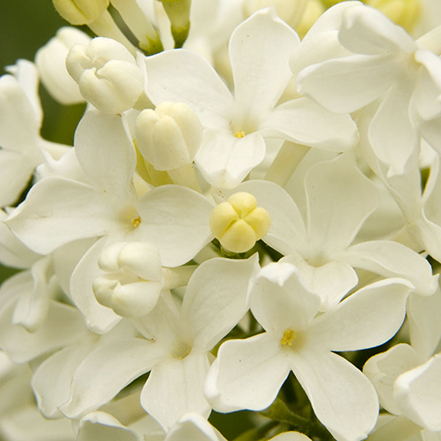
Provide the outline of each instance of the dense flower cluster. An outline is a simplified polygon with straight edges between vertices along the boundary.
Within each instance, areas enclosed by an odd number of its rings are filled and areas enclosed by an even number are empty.
[[[2,284],[0,296],[0,435],[7,441],[55,440],[60,441],[226,441],[209,414],[249,410],[250,428],[236,440],[441,441],[441,292],[437,275],[441,258],[441,29],[430,14],[430,1],[395,0],[333,2],[317,0],[109,0],[52,0],[59,13],[73,25],[85,24],[98,36],[94,38],[66,26],[36,54],[35,64],[21,59],[0,78],[0,263],[23,270]],[[87,102],[86,112],[78,123],[73,147],[49,142],[41,137],[42,111],[38,94],[39,77],[54,99],[65,105]],[[111,13],[116,10],[132,34],[122,32]],[[20,194],[32,183],[22,203]]]

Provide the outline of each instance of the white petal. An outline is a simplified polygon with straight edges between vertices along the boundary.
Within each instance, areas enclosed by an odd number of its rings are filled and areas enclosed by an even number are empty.
[[[136,163],[136,153],[124,129],[121,116],[108,115],[94,111],[88,111],[80,122],[75,133],[75,148],[78,160],[88,177],[99,189],[109,193],[119,194],[127,192],[131,184]]]
[[[282,104],[274,109],[260,124],[260,129],[263,136],[267,137],[276,136],[294,142],[310,146],[338,152],[344,151],[356,144],[358,140],[358,132],[357,127],[349,115],[341,115],[329,112],[308,98],[299,98]]]
[[[110,231],[115,230],[118,225],[116,216],[104,195],[99,193],[95,189],[88,185],[66,179],[53,177],[42,180],[29,191],[26,201],[17,208],[6,222],[18,237],[33,250],[41,254],[48,254],[64,244],[78,239],[103,235]]]
[[[348,153],[340,156],[332,161],[323,162],[311,167],[305,178],[305,187],[308,205],[310,246],[309,254],[317,259],[321,254],[331,256],[348,247],[361,227],[364,221],[374,210],[378,204],[379,198],[378,191],[375,185],[361,173],[356,164],[352,155]]]
[[[413,79],[406,79],[398,82],[388,93],[378,109],[371,123],[368,134],[371,145],[377,157],[389,167],[388,175],[401,174],[410,170],[416,163],[418,155],[419,140],[413,123],[410,116],[410,112],[409,108],[412,94],[415,87]]]
[[[300,72],[297,78],[300,92],[310,97],[329,110],[339,113],[350,113],[362,108],[384,94],[392,85],[399,71],[399,66],[387,56],[375,56],[355,55],[350,57],[327,61],[306,68]]]
[[[271,217],[271,224],[269,232],[263,239],[266,243],[283,254],[289,254],[293,252],[298,248],[305,248],[306,231],[304,222],[297,206],[289,194],[281,187],[269,181],[250,180],[240,185],[237,190],[251,193],[256,197],[258,206],[265,208],[269,213]]]
[[[140,441],[140,437],[131,430],[125,427],[115,418],[111,415],[103,412],[91,412],[81,419],[79,424],[79,428],[76,441],[98,441],[102,440],[111,441]]]
[[[439,152],[441,151],[441,117],[439,117],[429,121],[424,121],[419,127],[419,131],[424,139],[434,148]]]
[[[143,339],[123,339],[105,343],[100,346],[85,358],[76,371],[73,377],[70,400],[60,408],[61,412],[69,418],[77,418],[107,403],[121,390],[136,378],[148,371],[158,362],[164,358],[166,354],[163,347],[156,343],[147,341]]]
[[[164,360],[154,367],[145,385],[141,394],[141,403],[144,409],[159,422],[167,430],[171,427],[186,413],[191,412],[196,412],[208,419],[211,409],[203,394],[203,390],[204,382],[209,368],[208,357],[204,354],[194,353],[181,360],[174,358]]]
[[[145,215],[146,221],[141,223],[138,229],[142,238],[158,248],[163,266],[172,267],[181,265],[192,259],[204,246],[212,240],[212,236],[209,226],[209,219],[213,206],[204,196],[185,187],[174,185],[164,185],[148,192],[138,203],[137,210],[143,220]]]
[[[261,163],[264,158],[266,149],[265,143],[260,133],[251,133],[240,139],[234,137],[232,133],[212,130],[205,130],[204,135],[203,142],[195,158],[195,161],[204,177],[211,185],[223,188],[233,188],[237,186],[255,166]]]
[[[359,5],[358,7],[351,8],[345,11],[344,15],[343,26],[339,35],[340,40],[344,46],[353,52],[358,53],[371,55],[378,54],[386,54],[389,56],[398,52],[412,53],[417,49],[417,45],[401,26],[396,25],[382,13],[374,8]]]
[[[43,114],[39,96],[39,73],[35,64],[27,60],[19,59],[16,64],[5,68],[6,71],[14,75],[17,80],[19,85],[25,94],[28,101],[32,108],[37,120],[41,126]]]
[[[374,388],[367,378],[356,368],[350,363],[338,355],[331,353],[324,353],[305,348],[301,353],[293,352],[291,367],[293,371],[309,398],[312,406],[317,417],[336,439],[347,441],[358,441],[366,438],[375,425],[379,411],[378,399]]]
[[[438,276],[432,276],[432,269],[427,260],[409,248],[397,242],[389,241],[372,241],[350,246],[344,253],[344,260],[355,267],[364,269],[386,277],[401,277],[407,279],[415,285],[418,293],[429,296],[433,294],[438,286]]]
[[[33,333],[28,332],[22,326],[10,324],[14,305],[12,301],[9,305],[2,310],[0,320],[0,345],[15,363],[21,363],[29,361],[41,355],[60,348],[75,342],[85,333],[85,329],[82,318],[75,308],[60,303],[52,302],[49,309],[45,322]]]
[[[410,346],[406,344],[399,344],[394,346],[386,352],[378,354],[370,358],[363,367],[363,372],[373,384],[379,396],[381,406],[391,413],[397,415],[401,415],[402,411],[399,405],[396,401],[393,395],[393,385],[397,377],[401,374],[417,366],[418,364],[418,356],[415,350]]]
[[[441,79],[439,75],[441,68],[441,59],[434,53],[428,50],[420,49],[414,55],[415,60],[422,65],[419,70],[418,73],[417,85],[414,96],[416,109],[423,120],[430,120],[440,116],[441,106],[439,99],[441,92]]]
[[[403,323],[405,315],[407,298],[413,287],[410,283],[403,279],[386,279],[361,289],[347,298],[334,309],[316,319],[307,330],[308,338],[312,339],[315,345],[334,351],[349,351],[363,349],[378,346],[393,337]]]
[[[76,441],[75,433],[73,431],[71,422],[66,419],[50,421],[44,418],[35,406],[26,405],[28,406],[22,406],[9,414],[7,418],[3,418],[1,422],[2,436],[9,440],[14,441],[22,440],[31,441]]]
[[[36,141],[39,135],[40,122],[28,98],[16,79],[10,75],[5,75],[0,78],[0,145],[7,150],[19,152],[24,151],[30,151],[36,147]]]
[[[32,388],[34,393],[40,410],[46,418],[59,418],[63,416],[57,408],[65,403],[69,397],[72,378],[75,371],[79,365],[90,351],[94,339],[86,338],[82,343],[69,346],[57,352],[44,361],[38,368],[34,374],[32,380]]]
[[[24,292],[17,303],[13,318],[13,323],[24,326],[28,331],[35,332],[44,321],[50,305],[50,297],[55,287],[58,288],[58,284],[53,280],[51,280],[52,272],[52,263],[50,258],[46,257],[36,262],[32,267],[31,272],[33,280],[33,289],[26,294]]]
[[[399,376],[395,383],[395,397],[404,411],[405,415],[415,422],[423,427],[435,432],[441,430],[441,421],[439,417],[441,412],[441,354],[437,354],[422,365]]]
[[[244,409],[261,410],[269,406],[275,399],[290,370],[287,357],[281,350],[279,341],[272,335],[265,333],[243,340],[232,340],[222,344],[219,350],[217,359],[210,369],[207,380],[205,390],[207,398],[215,410],[225,412]]]
[[[0,261],[4,265],[17,268],[30,268],[34,262],[40,258],[40,256],[34,253],[23,244],[2,221],[7,217],[6,213],[0,209]]]
[[[320,300],[319,296],[308,291],[299,279],[297,268],[288,263],[279,262],[277,263],[271,263],[264,267],[258,274],[250,296],[250,301],[251,309],[256,318],[263,327],[268,331],[282,334],[287,329],[300,330],[305,328],[317,313],[320,305]]]
[[[294,265],[298,268],[298,276],[306,288],[310,291],[320,296],[321,300],[320,310],[323,311],[331,309],[337,305],[340,301],[358,282],[358,277],[355,271],[349,264],[339,261],[332,261],[319,266],[313,266],[308,264],[301,256],[295,255],[290,255],[282,260],[288,262]]]
[[[428,297],[423,297],[418,295],[412,294],[409,299],[407,311],[411,344],[416,349],[422,360],[429,358],[435,352],[441,337],[441,291],[438,289],[436,293]]]
[[[181,441],[184,439],[194,441],[226,441],[217,429],[212,426],[200,415],[193,413],[189,413],[182,417],[174,427],[168,432],[166,440],[169,441]]]
[[[274,107],[292,76],[288,63],[290,56],[294,53],[300,42],[299,38],[292,28],[275,15],[275,10],[268,8],[257,12],[237,27],[231,36],[229,50],[234,80],[235,96],[236,101],[246,106],[252,114],[260,115]]]
[[[166,51],[160,54],[144,59],[147,67],[147,96],[156,104],[166,101],[186,103],[195,110],[203,125],[215,128],[220,124],[225,126],[233,101],[231,94],[225,85],[211,66],[203,57],[196,53],[184,49],[180,50]]]
[[[200,265],[191,278],[186,290],[182,307],[181,316],[194,335],[193,345],[203,350],[210,351],[240,320],[245,314],[248,309],[248,293],[251,279],[259,269],[257,254],[246,260],[237,261],[220,258],[214,258]]]

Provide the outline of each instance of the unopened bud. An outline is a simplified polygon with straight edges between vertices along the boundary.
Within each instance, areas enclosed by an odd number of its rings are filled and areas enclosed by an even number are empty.
[[[84,100],[81,94],[77,83],[71,77],[67,71],[65,62],[67,54],[72,47],[77,44],[88,45],[91,39],[84,32],[72,27],[62,27],[57,33],[46,45],[39,49],[36,55],[35,61],[39,71],[42,82],[52,97],[61,103],[67,105],[83,102]]]
[[[138,317],[148,314],[155,306],[164,285],[164,281],[159,253],[154,246],[144,242],[121,242],[104,249],[98,260],[98,266],[107,273],[95,279],[93,283],[93,290],[97,301],[103,305],[112,309],[119,315],[126,317]]]
[[[109,0],[53,0],[53,4],[58,12],[65,20],[74,25],[83,25],[91,23],[101,16],[102,13],[107,10],[109,4]]]
[[[164,102],[157,106],[155,110],[147,109],[142,111],[138,117],[136,123],[136,138],[139,149],[144,158],[153,165],[156,170],[173,170],[184,166],[191,163],[198,149],[202,139],[202,126],[198,118],[192,109],[187,105],[183,103],[176,103]]]
[[[175,47],[178,48],[182,47],[188,35],[190,27],[190,14],[191,0],[159,0],[163,6],[171,23],[171,30],[175,43]]]
[[[117,114],[132,108],[141,95],[143,88],[143,81],[142,74],[133,57],[125,46],[109,38],[97,37],[92,40],[88,46],[82,45],[76,45],[70,51],[66,60],[66,67],[71,76],[78,83],[82,96],[100,111],[111,114]]]
[[[392,21],[396,24],[404,28],[406,31],[411,32],[418,20],[421,14],[421,9],[420,0],[367,0],[366,4],[379,10],[384,14]]]
[[[255,197],[249,193],[243,192],[233,194],[226,201],[220,204],[212,211],[210,219],[210,228],[215,238],[219,240],[223,248],[228,251],[236,253],[242,253],[251,249],[257,241],[263,238],[268,233],[271,223],[271,219],[268,211],[261,207],[257,207],[257,202]]]

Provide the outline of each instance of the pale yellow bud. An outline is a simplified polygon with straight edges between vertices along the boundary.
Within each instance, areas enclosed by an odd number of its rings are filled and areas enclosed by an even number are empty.
[[[191,164],[201,142],[203,129],[201,124],[198,118],[192,109],[187,105],[183,103],[176,103],[164,102],[157,106],[155,110],[147,109],[142,111],[137,118],[135,127],[137,143],[139,150],[145,159],[153,165],[156,170],[174,170],[189,164]]]
[[[101,253],[98,260],[98,266],[105,273],[94,279],[92,286],[93,291],[98,302],[104,306],[113,309],[116,314],[125,317],[137,317],[148,314],[155,306],[164,285],[164,280],[159,253],[155,247],[145,242],[119,242],[104,249]]]
[[[396,24],[404,28],[406,31],[411,32],[420,17],[421,9],[420,0],[367,0],[366,4],[378,9]]]
[[[171,23],[171,30],[175,43],[175,47],[178,48],[182,47],[188,35],[190,27],[190,14],[191,0],[159,0],[163,6]]]
[[[251,249],[257,241],[261,239],[268,233],[271,223],[271,219],[268,211],[261,207],[257,207],[257,202],[255,197],[249,193],[243,192],[233,194],[228,198],[226,202],[219,204],[213,211],[210,218],[210,228],[215,238],[219,240],[223,248],[228,251],[236,253],[242,253]]]
[[[109,0],[53,0],[53,5],[62,17],[73,25],[83,25],[91,23],[100,17],[104,11],[106,11],[109,5]]]

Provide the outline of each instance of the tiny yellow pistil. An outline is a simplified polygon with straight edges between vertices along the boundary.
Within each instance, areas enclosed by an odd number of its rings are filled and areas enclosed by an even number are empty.
[[[237,138],[242,138],[246,136],[246,133],[243,131],[239,131],[237,132],[233,135]]]
[[[141,221],[141,219],[139,216],[137,217],[136,218],[132,220],[132,225],[133,223],[134,228],[136,228],[140,225]]]
[[[271,223],[271,219],[268,211],[261,207],[257,207],[257,202],[255,197],[249,193],[243,192],[233,194],[226,201],[220,204],[212,211],[210,218],[210,228],[215,238],[219,240],[223,248],[228,251],[235,253],[242,253],[250,250],[258,240],[262,239],[268,233]]]
[[[281,340],[281,345],[283,346],[287,346],[291,347],[293,341],[296,336],[296,332],[293,330],[289,328],[285,330],[283,336]]]

